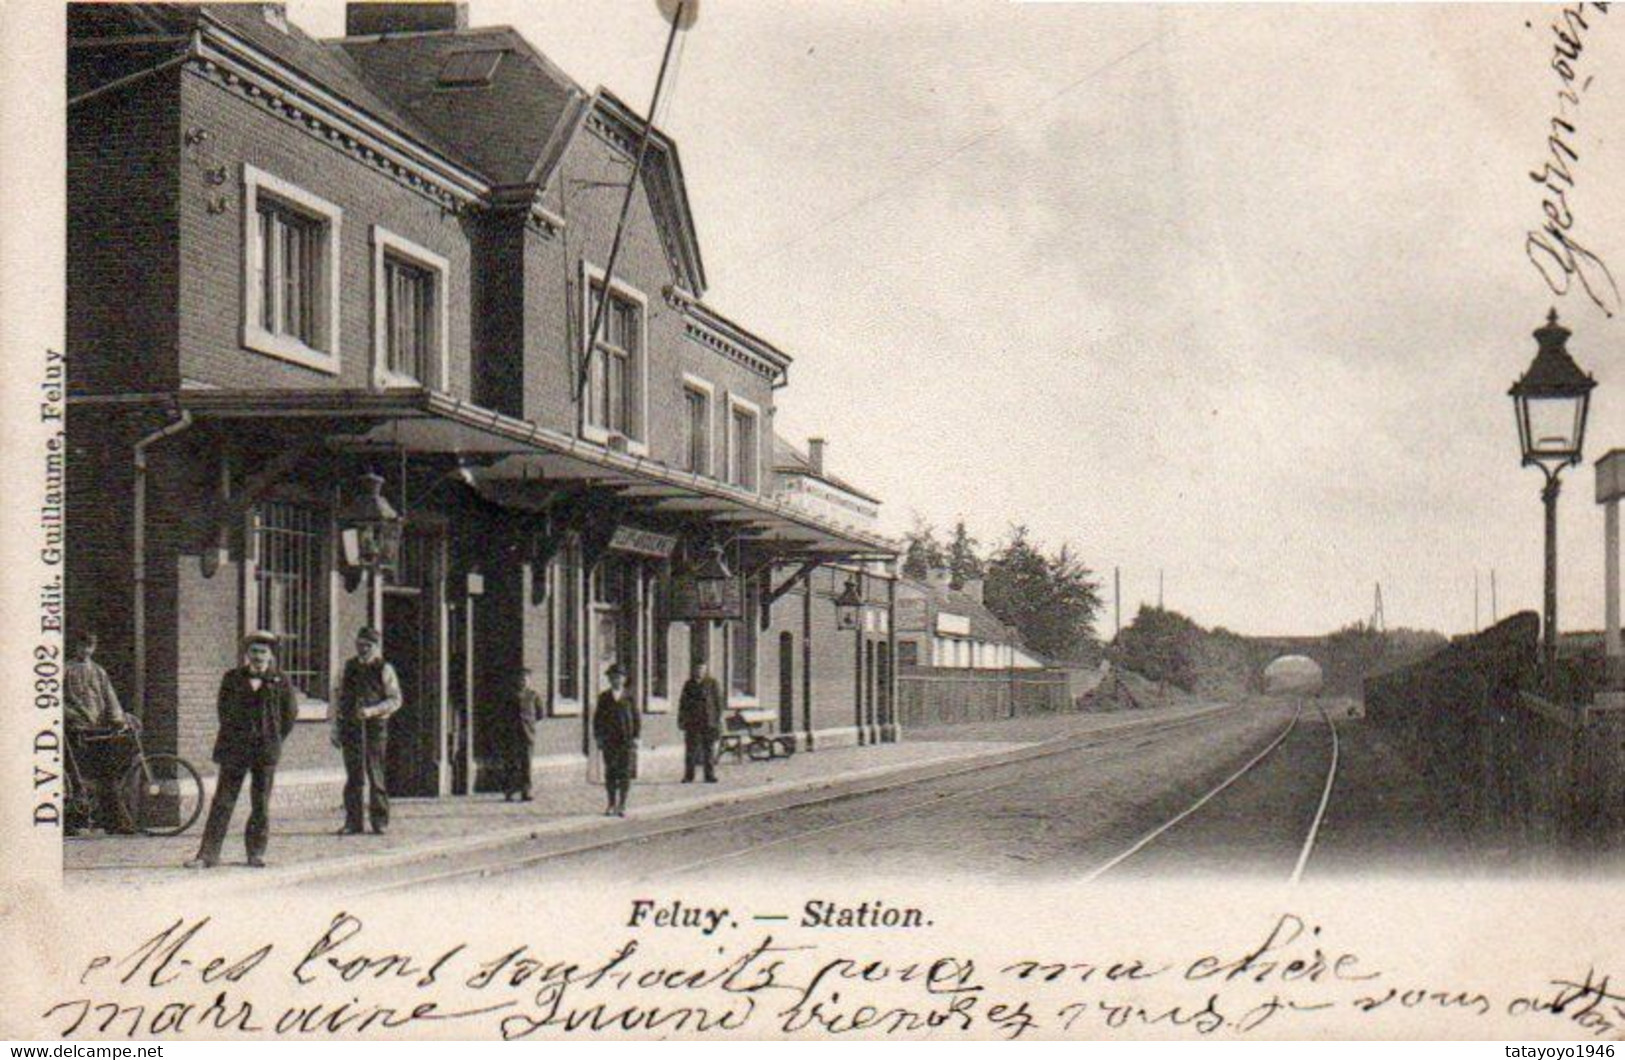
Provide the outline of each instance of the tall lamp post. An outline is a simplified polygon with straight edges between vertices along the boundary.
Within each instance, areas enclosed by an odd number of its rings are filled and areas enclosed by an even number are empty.
[[[864,597],[858,582],[858,576],[851,575],[835,601],[838,629],[854,631],[855,654],[854,659],[855,672],[854,691],[855,696],[854,711],[857,740],[860,745],[866,743],[866,735],[863,696],[864,678]]]
[[[1514,401],[1524,466],[1538,465],[1546,476],[1542,496],[1545,507],[1545,564],[1543,634],[1544,663],[1547,682],[1555,680],[1557,655],[1556,600],[1557,560],[1556,523],[1561,469],[1580,462],[1591,393],[1597,381],[1579,368],[1565,347],[1571,332],[1558,324],[1555,307],[1549,313],[1546,325],[1533,333],[1538,343],[1537,353],[1527,370],[1508,392]]]

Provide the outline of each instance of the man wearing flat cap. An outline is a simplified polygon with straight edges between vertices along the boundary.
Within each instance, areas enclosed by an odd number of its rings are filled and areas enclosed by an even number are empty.
[[[332,741],[342,750],[346,773],[344,793],[345,822],[339,835],[358,835],[365,830],[364,804],[374,834],[386,834],[389,821],[389,805],[385,772],[389,718],[404,702],[396,669],[383,658],[380,633],[370,625],[357,632],[355,656],[346,662],[333,716]]]
[[[263,868],[269,835],[269,802],[282,743],[297,721],[297,696],[291,683],[277,666],[274,650],[278,640],[274,633],[256,631],[245,638],[242,665],[227,672],[222,679],[217,699],[219,727],[212,757],[219,767],[215,791],[199,851],[187,867],[208,869],[218,864],[225,836],[245,777],[251,776],[251,810],[246,827],[247,864]]]

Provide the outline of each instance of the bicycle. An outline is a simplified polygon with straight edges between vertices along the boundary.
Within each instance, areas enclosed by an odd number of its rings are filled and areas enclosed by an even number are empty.
[[[172,836],[181,834],[193,825],[202,814],[205,802],[203,781],[196,768],[184,758],[166,753],[146,754],[138,727],[126,729],[81,731],[66,742],[67,815],[71,821],[76,813],[81,819],[92,820],[95,812],[95,801],[75,758],[73,746],[76,741],[91,745],[121,741],[134,742],[134,757],[122,770],[117,783],[117,789],[136,831],[149,836]]]

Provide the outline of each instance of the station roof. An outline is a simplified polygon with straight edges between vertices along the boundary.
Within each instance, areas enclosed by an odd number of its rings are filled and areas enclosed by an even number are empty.
[[[400,388],[387,390],[184,390],[171,394],[70,397],[70,405],[119,405],[175,408],[201,422],[277,424],[340,448],[384,447],[412,454],[435,454],[469,458],[469,473],[487,499],[523,510],[542,510],[557,485],[583,485],[610,490],[633,505],[661,514],[687,515],[755,531],[760,542],[797,559],[891,559],[900,552],[895,541],[832,522],[764,495],[667,465],[651,458],[618,452],[423,388]]]

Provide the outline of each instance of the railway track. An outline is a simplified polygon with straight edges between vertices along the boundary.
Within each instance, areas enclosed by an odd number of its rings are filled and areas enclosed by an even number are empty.
[[[1163,821],[1122,851],[1083,876],[1085,883],[1097,880],[1138,857],[1187,823],[1197,824],[1200,813],[1238,782],[1251,775],[1275,755],[1291,736],[1302,718],[1304,708],[1301,700],[1292,717],[1279,734],[1245,764],[1177,813]],[[1289,879],[1294,884],[1301,881],[1312,857],[1335,785],[1340,755],[1339,738],[1335,722],[1317,699],[1316,708],[1325,724],[1330,738],[1330,751],[1324,779],[1318,790],[1318,802],[1302,841],[1297,848],[1297,855]]]
[[[365,889],[361,893],[380,893],[437,884],[501,876],[618,847],[632,847],[686,834],[757,822],[790,812],[852,801],[884,791],[908,791],[918,795],[902,805],[892,805],[881,811],[806,828],[666,867],[642,879],[679,876],[838,831],[857,829],[912,815],[922,816],[1032,780],[1018,768],[1031,763],[1123,747],[1132,749],[1193,726],[1214,721],[1244,709],[1244,704],[1231,703],[1176,718],[1133,722],[1043,744],[990,765],[982,760],[900,783],[885,780],[785,804],[749,808],[725,816],[683,820],[630,835],[599,836],[557,849],[515,855],[508,854],[486,863],[466,864],[439,871],[408,873],[403,878]],[[1016,775],[963,789],[958,785],[971,776],[1015,769]]]

